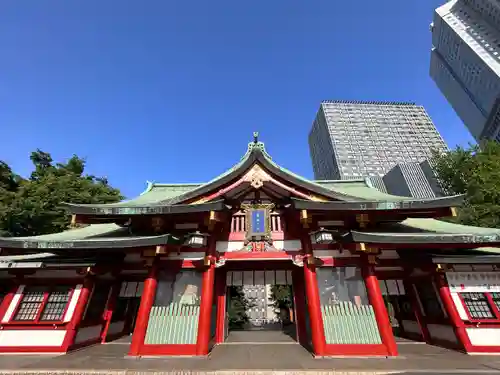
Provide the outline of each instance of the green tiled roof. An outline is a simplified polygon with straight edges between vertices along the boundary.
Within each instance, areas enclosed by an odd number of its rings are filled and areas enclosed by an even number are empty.
[[[500,229],[469,226],[447,222],[439,220],[426,218],[409,218],[399,224],[402,230],[414,230],[439,233],[460,234],[500,234]]]
[[[13,248],[54,250],[61,249],[89,249],[116,248],[121,249],[127,247],[150,246],[167,244],[173,242],[177,243],[179,239],[168,234],[148,236],[139,236],[131,234],[128,228],[119,226],[115,224],[95,224],[82,228],[72,229],[58,233],[45,235],[22,237],[0,237],[0,247]]]
[[[312,181],[298,175],[275,163],[265,149],[264,144],[256,140],[248,144],[247,151],[238,163],[211,181],[203,184],[160,184],[150,183],[147,190],[136,198],[127,201],[111,204],[101,205],[73,205],[69,208],[74,213],[88,212],[88,214],[107,214],[106,208],[126,208],[141,207],[147,210],[148,206],[165,206],[176,205],[195,200],[210,192],[221,188],[243,174],[257,162],[270,173],[281,179],[286,180],[291,184],[333,201],[359,202],[363,201],[372,202],[398,202],[413,201],[414,198],[386,194],[372,187],[365,180],[347,181]],[[114,214],[111,209],[109,215]]]
[[[23,240],[55,241],[67,241],[87,239],[98,237],[108,237],[115,236],[118,234],[122,234],[127,233],[127,228],[122,227],[112,223],[108,223],[104,224],[95,224],[80,228],[70,229],[62,232],[44,235],[23,237],[15,237],[16,239]]]

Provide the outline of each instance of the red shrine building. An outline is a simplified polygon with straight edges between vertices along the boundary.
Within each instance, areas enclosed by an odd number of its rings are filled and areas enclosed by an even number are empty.
[[[500,230],[452,224],[438,219],[453,216],[464,197],[454,196],[435,199],[419,199],[389,195],[376,190],[365,180],[337,181],[309,181],[276,164],[256,137],[241,160],[233,167],[206,184],[150,184],[145,192],[131,200],[110,204],[65,204],[72,215],[71,227],[62,233],[16,238],[0,238],[1,303],[0,308],[0,353],[64,353],[73,349],[114,340],[124,336],[130,336],[129,356],[204,356],[216,345],[223,344],[228,338],[228,290],[234,286],[257,285],[289,285],[293,293],[293,318],[296,341],[317,356],[398,356],[398,338],[417,340],[474,354],[500,352]]]

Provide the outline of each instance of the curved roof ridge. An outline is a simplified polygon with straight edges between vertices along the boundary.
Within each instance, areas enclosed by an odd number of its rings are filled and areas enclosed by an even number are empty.
[[[356,183],[362,182],[366,182],[364,178],[359,178],[361,179],[348,179],[350,180],[335,179],[329,180],[331,179],[325,180],[311,180],[312,182],[319,183],[323,183],[321,182],[328,183],[341,183],[358,182]]]
[[[205,184],[203,183],[153,183],[153,188],[156,187],[169,187],[186,186],[197,186]]]

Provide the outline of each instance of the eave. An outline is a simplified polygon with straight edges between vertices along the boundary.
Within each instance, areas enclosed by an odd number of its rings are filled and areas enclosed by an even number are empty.
[[[426,210],[435,209],[456,207],[461,205],[464,199],[464,195],[453,196],[434,199],[413,199],[393,201],[335,201],[323,202],[303,200],[304,199],[291,198],[292,203],[294,208],[299,210],[322,211],[385,211]]]
[[[351,231],[343,239],[349,242],[384,244],[407,244],[446,245],[466,245],[472,248],[484,245],[500,245],[500,234],[496,233],[488,234],[461,234],[439,233],[406,233],[376,232]]]
[[[122,216],[145,215],[169,215],[182,214],[197,213],[213,211],[222,211],[228,209],[223,200],[216,200],[218,201],[196,204],[161,205],[161,204],[137,206],[138,205],[123,205],[117,206],[97,204],[77,204],[65,203],[64,206],[68,209],[70,213],[75,215],[102,216]]]
[[[28,237],[20,238],[0,238],[0,248],[44,249],[117,249],[135,247],[143,247],[161,245],[166,245],[179,239],[169,234],[155,236],[140,236],[130,237],[77,239],[69,240],[46,240]]]

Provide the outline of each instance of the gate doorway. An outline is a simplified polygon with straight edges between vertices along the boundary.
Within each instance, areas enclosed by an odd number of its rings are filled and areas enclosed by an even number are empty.
[[[272,342],[293,343],[297,342],[297,311],[293,288],[292,271],[288,269],[281,269],[272,270],[267,269],[263,270],[228,270],[226,276],[226,300],[225,343],[241,343],[245,342],[266,343]]]

